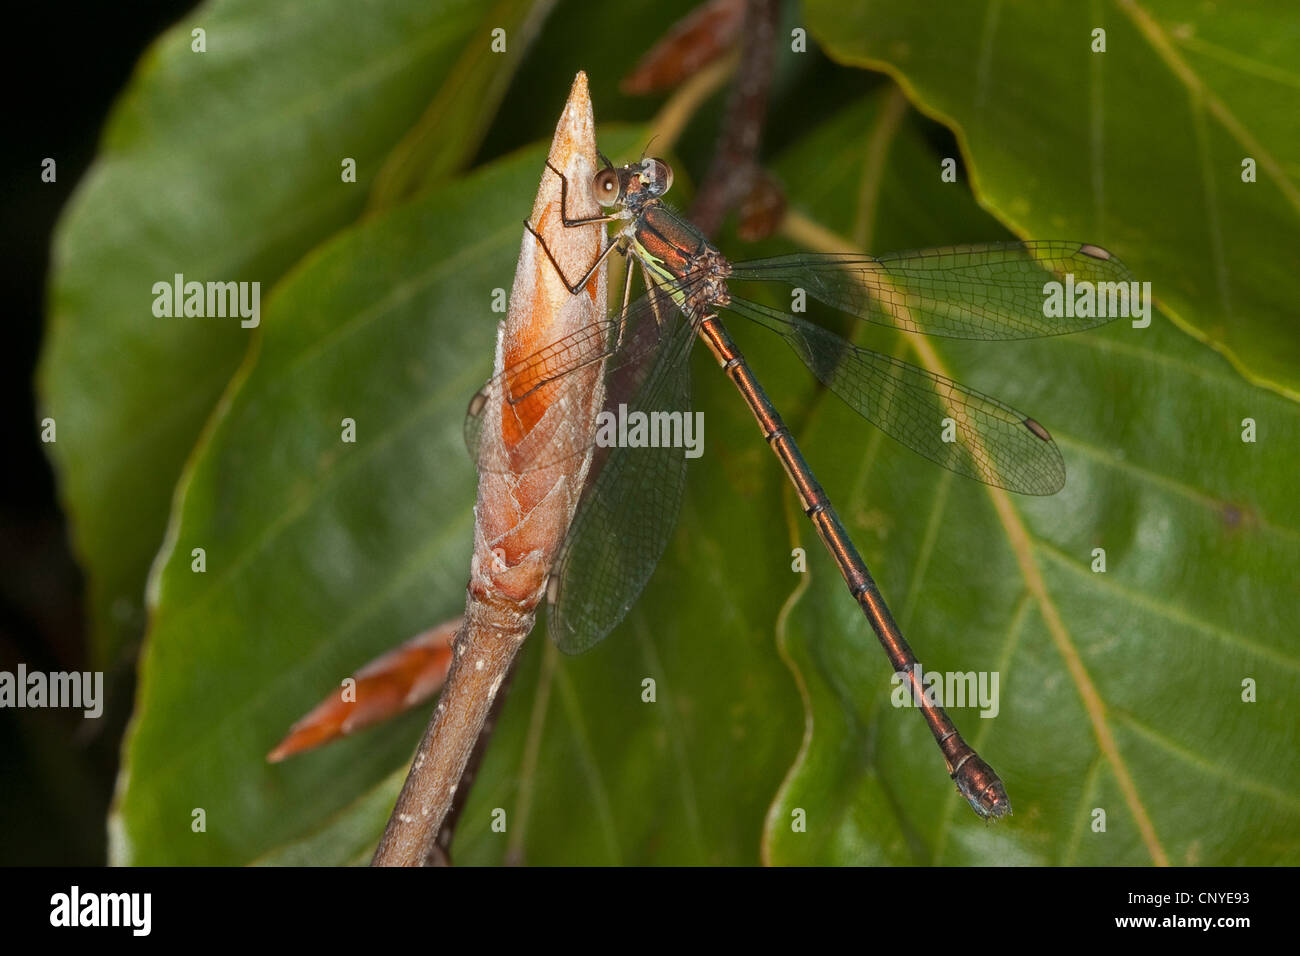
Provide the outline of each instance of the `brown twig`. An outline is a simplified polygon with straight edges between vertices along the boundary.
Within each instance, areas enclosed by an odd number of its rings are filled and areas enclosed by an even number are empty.
[[[374,864],[388,866],[423,866],[436,862],[437,836],[452,805],[460,783],[498,691],[512,665],[521,637],[491,628],[473,628],[468,622],[456,640],[454,665],[375,855]]]
[[[485,721],[477,737],[449,809],[438,831],[430,861],[431,865],[448,866],[452,864],[450,849],[457,824],[466,804],[473,783],[487,750],[488,745],[505,702],[514,671],[512,666],[498,689]]]
[[[697,194],[690,213],[691,220],[708,236],[716,233],[727,213],[750,192],[756,179],[757,163],[771,82],[775,55],[775,38],[779,9],[778,0],[747,0],[742,35],[742,53],[714,158]]]

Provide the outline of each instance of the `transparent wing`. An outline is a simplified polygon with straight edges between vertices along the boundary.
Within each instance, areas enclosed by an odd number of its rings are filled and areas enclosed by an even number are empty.
[[[735,297],[728,308],[780,334],[822,383],[858,413],[892,438],[928,459],[959,474],[1022,494],[1049,495],[1059,491],[1066,479],[1061,452],[1042,425],[1000,401],[906,362],[854,345],[814,324]]]
[[[788,255],[733,264],[733,280],[779,281],[805,290],[809,296],[867,321],[912,332],[970,339],[1017,339],[1071,333],[1107,323],[1120,314],[1128,314],[1134,277],[1124,264],[1099,246],[1069,241],[1029,241],[956,246],[873,257],[858,255]],[[1070,290],[1083,290],[1085,281],[1094,285],[1092,314],[1049,316],[1051,283],[1060,283],[1058,304],[1063,314],[1075,311],[1064,303]]]
[[[487,381],[471,400],[463,429],[467,446],[480,470],[498,473],[525,473],[549,467],[574,456],[584,455],[602,436],[576,424],[590,420],[578,410],[590,407],[593,388],[604,386],[604,409],[616,414],[619,403],[634,393],[668,341],[680,336],[685,321],[673,303],[673,294],[688,292],[699,278],[693,277],[679,283],[654,286],[625,311],[615,310],[605,318],[551,342]],[[509,441],[483,442],[484,418],[495,408],[501,410],[500,428]]]
[[[636,601],[663,554],[677,521],[685,483],[687,458],[682,443],[660,442],[658,447],[598,447],[587,486],[548,582],[548,627],[558,647],[566,653],[578,654],[602,640],[622,619]],[[683,430],[691,420],[689,364],[686,360],[694,337],[694,325],[682,321],[643,374],[628,368],[625,382],[611,381],[612,388],[623,392],[624,415],[630,422],[638,412],[671,424],[680,421]]]

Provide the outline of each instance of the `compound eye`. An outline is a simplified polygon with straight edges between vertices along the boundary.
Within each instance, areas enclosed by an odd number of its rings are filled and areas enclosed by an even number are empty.
[[[673,173],[671,167],[662,160],[655,158],[642,158],[640,165],[639,180],[646,188],[648,195],[657,197],[662,195],[670,189],[673,181]]]
[[[655,160],[656,172],[659,188],[661,193],[665,193],[670,190],[673,182],[673,170],[669,165],[661,160]]]
[[[602,206],[611,206],[617,204],[620,199],[620,181],[616,169],[604,169],[596,174],[592,182],[592,194],[596,202]]]

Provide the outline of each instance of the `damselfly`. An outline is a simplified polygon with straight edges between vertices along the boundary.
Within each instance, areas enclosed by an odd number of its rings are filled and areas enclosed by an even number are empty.
[[[550,467],[574,455],[594,454],[583,499],[548,581],[548,624],[560,648],[574,654],[600,641],[627,613],[656,566],[675,524],[686,477],[679,432],[690,407],[688,351],[696,336],[704,341],[743,397],[792,483],[802,506],[896,669],[905,676],[960,792],[980,816],[997,817],[1011,811],[1004,787],[992,768],[964,741],[946,712],[925,695],[916,659],[836,512],[721,320],[723,308],[780,334],[826,387],[889,436],[947,469],[1024,495],[1053,495],[1066,481],[1062,455],[1044,426],[1003,403],[927,370],[855,345],[795,314],[737,297],[729,286],[736,282],[784,282],[837,309],[872,322],[911,332],[972,339],[1017,339],[1073,332],[1106,323],[1117,309],[1091,307],[1083,316],[1046,308],[1053,282],[1090,283],[1111,295],[1127,294],[1132,275],[1101,247],[1079,242],[1005,242],[884,255],[793,255],[731,263],[697,229],[661,201],[673,181],[670,166],[656,158],[615,168],[605,157],[589,186],[593,197],[608,213],[596,217],[570,218],[567,179],[551,165],[561,182],[561,215],[565,228],[603,228],[609,221],[623,224],[588,272],[571,282],[530,222],[526,224],[573,294],[581,292],[615,248],[641,267],[647,293],[630,304],[633,269],[629,267],[621,305],[604,321],[565,336],[497,375],[472,401],[465,434],[481,468],[522,473]],[[578,435],[546,410],[591,399],[590,384],[579,388],[568,373],[603,362],[604,407],[617,417],[620,439],[629,420],[642,429],[640,442],[601,441],[601,433]],[[504,426],[522,437],[505,462],[479,451],[480,416],[490,390],[504,390]]]

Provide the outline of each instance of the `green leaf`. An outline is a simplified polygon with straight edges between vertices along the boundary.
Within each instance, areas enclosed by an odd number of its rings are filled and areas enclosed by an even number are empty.
[[[918,108],[950,125],[959,137],[974,190],[986,208],[1023,237],[1083,236],[1118,253],[1134,271],[1152,283],[1153,295],[1178,326],[1222,353],[1250,379],[1300,399],[1300,339],[1294,333],[1294,250],[1300,242],[1300,127],[1295,123],[1295,64],[1300,57],[1300,33],[1289,26],[1290,5],[1281,2],[1207,7],[1168,0],[1083,4],[1066,2],[955,4],[939,18],[924,4],[810,0],[805,6],[810,29],[839,62],[886,71],[902,84]],[[1257,182],[1243,182],[1245,159],[1254,160]],[[1105,30],[1105,52],[1092,52],[1097,29]]]
[[[339,236],[286,279],[269,306],[258,356],[244,371],[178,491],[177,511],[151,585],[152,615],[134,722],[126,745],[114,859],[133,862],[246,862],[319,825],[406,759],[420,719],[342,744],[285,765],[267,766],[263,757],[292,721],[341,678],[409,635],[458,614],[463,604],[476,478],[460,437],[466,399],[490,371],[493,335],[492,289],[508,287],[519,240],[519,197],[534,191],[543,153],[536,151]],[[190,808],[202,806],[209,813],[208,834],[186,842]],[[342,442],[343,419],[355,420],[356,443]],[[204,548],[206,572],[191,571],[195,548]]]
[[[476,37],[468,44],[428,108],[413,127],[391,151],[372,187],[366,211],[371,214],[387,209],[418,192],[421,187],[442,180],[472,156],[490,124],[514,74],[556,0],[500,0],[481,21],[491,34]],[[504,44],[504,49],[494,48],[497,43]]]
[[[355,217],[388,150],[418,117],[475,31],[486,35],[481,6],[468,0],[385,0],[356,15],[355,4],[339,0],[268,4],[254,0],[217,0],[195,10],[148,49],[107,123],[99,157],[69,205],[55,233],[47,341],[39,372],[42,412],[58,422],[58,442],[50,446],[82,559],[89,573],[91,627],[96,657],[105,663],[141,632],[144,578],[162,537],[173,486],[206,418],[247,349],[251,331],[230,318],[159,318],[152,315],[153,285],[181,273],[190,281],[259,281],[264,304],[273,284],[302,254]],[[451,126],[443,131],[462,162],[474,149],[477,139]],[[473,98],[489,77],[455,78],[463,95]],[[357,183],[340,180],[344,157],[357,161]],[[191,28],[206,30],[206,53],[192,52]]]
[[[369,864],[375,850],[376,834],[382,832],[406,777],[407,767],[403,764],[398,770],[383,779],[333,818],[327,821],[317,830],[284,845],[253,862],[256,866],[328,866]]]
[[[834,397],[824,397],[800,443],[830,492],[923,665],[936,671],[999,673],[1001,713],[981,720],[978,707],[951,711],[963,734],[1003,776],[1015,814],[993,825],[978,820],[944,777],[943,761],[919,715],[891,706],[889,675],[871,634],[805,521],[796,525],[798,542],[816,554],[807,591],[801,594],[780,637],[805,693],[812,733],[775,806],[766,840],[772,863],[1150,864],[1156,858],[1179,864],[1294,863],[1300,854],[1300,770],[1289,703],[1300,690],[1300,664],[1289,636],[1300,547],[1300,507],[1288,487],[1287,449],[1300,439],[1297,404],[1244,381],[1224,360],[1157,317],[1146,330],[1121,321],[1085,334],[1014,343],[931,342],[954,378],[1022,408],[1048,426],[1065,455],[1070,478],[1063,492],[1043,499],[1009,496],[1009,515],[995,509],[996,492],[938,469],[868,429]],[[998,228],[937,178],[934,159],[905,120],[891,140],[878,203],[866,202],[880,249],[937,237],[998,238]],[[858,210],[843,200],[861,180],[861,146],[877,129],[875,115],[852,109],[812,137],[779,167],[787,182],[821,182],[796,205],[828,227],[852,233]],[[920,358],[906,337],[864,329],[864,338],[915,363]],[[1259,443],[1242,442],[1242,419],[1259,422]],[[1243,680],[1258,683],[1258,703],[1243,703]],[[794,809],[807,813],[807,833],[791,832]],[[1106,549],[1106,571],[1094,573],[1095,548]],[[1092,831],[1096,808],[1106,811],[1106,832]],[[1025,566],[1044,581],[1037,593]]]

